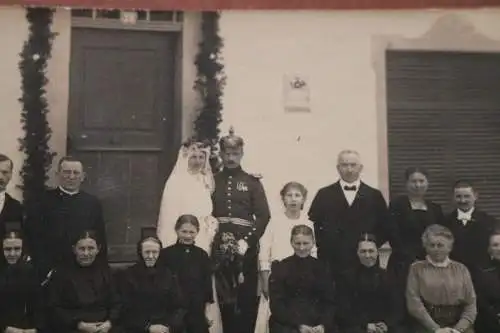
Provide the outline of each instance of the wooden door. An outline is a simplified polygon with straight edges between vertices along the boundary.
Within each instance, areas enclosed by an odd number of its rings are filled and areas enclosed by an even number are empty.
[[[83,160],[87,174],[84,189],[99,197],[103,205],[106,222],[110,262],[134,261],[137,255],[135,245],[139,238],[141,227],[156,225],[162,188],[172,168],[180,133],[174,110],[174,68],[176,35],[172,33],[100,29],[75,28],[72,32],[68,142],[68,153]]]

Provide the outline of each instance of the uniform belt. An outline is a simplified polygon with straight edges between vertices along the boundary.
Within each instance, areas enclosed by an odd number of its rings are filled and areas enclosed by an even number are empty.
[[[248,227],[252,227],[254,224],[254,222],[239,218],[231,217],[219,217],[216,219],[220,222],[218,223],[234,223],[232,224]]]

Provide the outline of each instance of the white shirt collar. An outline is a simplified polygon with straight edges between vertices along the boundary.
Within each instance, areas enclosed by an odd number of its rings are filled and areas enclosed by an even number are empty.
[[[451,260],[447,257],[444,261],[439,263],[438,262],[434,262],[427,254],[426,259],[432,266],[444,268],[444,267],[448,267],[448,266],[451,262]]]
[[[5,205],[6,197],[6,193],[7,192],[4,191],[0,192],[0,212],[2,212]]]
[[[348,183],[342,179],[340,179],[339,182],[343,190],[344,186],[356,186],[356,190],[358,190],[360,186],[361,180],[359,179],[352,183]]]
[[[472,215],[474,211],[474,207],[469,210],[470,211],[465,212],[459,209],[457,209],[457,219],[460,220],[472,220]]]
[[[61,186],[58,187],[60,191],[71,196],[72,195],[78,194],[79,192],[78,190],[73,192],[71,191],[69,191],[65,189]]]

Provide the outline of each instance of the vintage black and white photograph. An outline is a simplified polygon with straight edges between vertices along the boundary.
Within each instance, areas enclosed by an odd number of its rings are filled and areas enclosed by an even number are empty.
[[[500,333],[500,0],[301,0],[0,0],[0,184],[0,333]]]

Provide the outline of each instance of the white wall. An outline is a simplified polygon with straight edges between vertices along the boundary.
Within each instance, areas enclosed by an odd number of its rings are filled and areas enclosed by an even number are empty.
[[[303,182],[310,190],[310,201],[318,188],[336,180],[336,154],[347,147],[361,152],[365,167],[363,178],[371,185],[382,188],[386,193],[387,185],[386,146],[385,109],[379,107],[384,97],[384,78],[377,74],[376,66],[383,66],[383,50],[374,52],[381,37],[392,36],[396,39],[407,38],[419,38],[428,32],[438,19],[450,15],[450,11],[342,11],[293,11],[233,11],[223,12],[220,26],[225,45],[223,54],[228,83],[224,93],[224,132],[231,124],[246,140],[246,154],[244,165],[250,171],[263,173],[267,192],[273,208],[282,208],[277,194],[285,182],[292,180]],[[296,114],[286,113],[283,107],[283,75],[295,73],[305,75],[311,87],[311,113]],[[460,19],[474,25],[478,33],[500,41],[500,10],[485,9],[456,12]],[[449,38],[461,46],[460,31]],[[464,48],[472,42],[465,39]]]
[[[13,178],[8,190],[16,197],[20,198],[20,192],[15,186],[20,184],[19,170],[22,165],[24,156],[19,151],[18,139],[24,136],[20,123],[22,107],[18,100],[21,95],[21,79],[18,64],[20,59],[19,54],[27,37],[28,28],[24,9],[19,7],[0,7],[0,28],[3,32],[0,36],[0,60],[0,71],[1,75],[0,82],[1,119],[0,124],[0,151],[13,159],[15,166]],[[53,31],[60,33],[54,42],[53,57],[49,63],[48,73],[49,83],[47,96],[50,107],[49,121],[55,130],[51,144],[56,151],[61,151],[65,144],[66,115],[68,94],[69,34],[69,11],[63,10],[58,10],[54,17]]]
[[[13,159],[15,166],[13,178],[8,191],[20,200],[21,196],[20,190],[15,187],[22,183],[18,172],[22,166],[24,155],[18,151],[18,139],[24,135],[20,124],[22,107],[18,100],[21,94],[21,79],[18,67],[19,55],[28,32],[28,27],[23,7],[0,7],[0,31],[9,31],[0,35],[0,60],[0,100],[1,104],[0,139],[0,152],[6,154]],[[56,11],[52,30],[58,34],[53,44],[52,57],[49,63],[47,74],[49,81],[47,88],[47,95],[50,111],[48,115],[48,119],[53,132],[50,144],[53,151],[57,153],[54,162],[66,152],[67,123],[69,92],[70,53],[71,43],[71,11],[61,8]],[[182,79],[181,96],[184,116],[182,120],[182,130],[184,139],[192,133],[192,123],[197,103],[196,93],[192,89],[193,83],[196,76],[196,69],[193,64],[198,47],[200,17],[199,13],[190,12],[185,13],[182,48],[183,59],[181,65]]]

